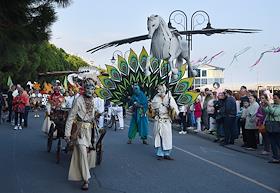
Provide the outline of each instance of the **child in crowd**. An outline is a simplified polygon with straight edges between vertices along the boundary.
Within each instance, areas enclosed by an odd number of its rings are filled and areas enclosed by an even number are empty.
[[[240,124],[242,131],[243,144],[242,147],[248,147],[248,141],[246,137],[245,130],[246,117],[248,112],[248,110],[247,110],[250,104],[249,102],[249,98],[247,96],[246,100],[245,98],[243,102],[243,107],[241,107],[240,112],[241,116],[240,120]]]
[[[200,132],[201,130],[201,123],[202,109],[201,105],[200,98],[198,97],[195,102],[194,105],[194,114],[196,121],[196,127],[195,131]]]

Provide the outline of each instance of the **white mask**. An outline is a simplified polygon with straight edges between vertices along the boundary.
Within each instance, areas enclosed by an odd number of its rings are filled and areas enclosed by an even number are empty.
[[[159,85],[157,89],[158,93],[158,95],[162,97],[165,96],[166,93],[166,89],[167,90],[165,85]]]

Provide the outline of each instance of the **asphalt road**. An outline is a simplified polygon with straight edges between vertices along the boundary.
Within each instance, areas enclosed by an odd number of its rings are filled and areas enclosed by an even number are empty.
[[[142,144],[139,138],[135,139],[131,145],[126,144],[129,121],[129,116],[125,121],[126,129],[115,131],[109,129],[104,140],[104,156],[102,164],[92,171],[92,178],[90,181],[90,188],[89,192],[100,193],[192,193],[259,193],[280,192],[280,165],[269,164],[263,159],[242,153],[237,152],[220,146],[212,142],[193,135],[180,135],[176,132],[173,133],[173,148],[172,155],[175,161],[162,160],[160,161],[156,160],[152,137],[149,137],[149,145]],[[15,131],[11,125],[6,123],[0,125],[0,186],[0,193],[68,193],[81,192],[79,182],[69,182],[67,179],[69,163],[71,158],[70,154],[62,154],[62,159],[60,164],[56,164],[54,151],[47,153],[46,148],[47,137],[41,132],[41,127],[43,120],[43,115],[39,118],[34,118],[32,113],[30,113],[30,126],[20,131]],[[152,128],[152,122],[149,127]],[[149,134],[152,135],[152,129]]]

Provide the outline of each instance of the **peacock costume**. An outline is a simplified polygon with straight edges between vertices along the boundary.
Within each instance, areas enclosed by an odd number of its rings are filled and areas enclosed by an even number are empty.
[[[148,129],[148,119],[147,114],[148,106],[148,102],[147,98],[138,85],[137,85],[133,87],[133,94],[131,98],[130,103],[133,107],[133,114],[131,119],[130,124],[128,135],[129,140],[128,143],[130,144],[132,139],[134,139],[137,133],[138,132],[144,144],[147,144],[146,139],[147,139]]]
[[[102,87],[95,90],[96,94],[100,97],[106,100],[109,100],[119,106],[129,106],[133,104],[135,110],[131,121],[128,135],[129,139],[133,139],[138,131],[142,139],[146,139],[148,131],[148,121],[146,113],[148,108],[148,103],[157,93],[156,87],[160,84],[166,84],[168,89],[172,94],[178,105],[191,105],[199,93],[189,91],[193,82],[193,78],[183,78],[186,71],[186,64],[182,65],[178,70],[178,76],[170,78],[168,75],[171,70],[171,67],[168,61],[158,59],[153,57],[150,57],[144,47],[139,56],[139,58],[131,48],[128,59],[126,61],[122,56],[118,56],[117,65],[118,66],[106,65],[107,70],[98,77],[102,85]],[[130,101],[128,100],[128,96],[132,96]],[[136,84],[139,86],[132,87]]]
[[[139,56],[131,49],[129,55],[128,60],[124,59],[122,56],[118,55],[117,66],[106,65],[106,71],[101,73],[98,77],[102,85],[102,88],[97,88],[95,91],[98,96],[104,99],[109,100],[117,105],[124,106],[128,106],[128,102],[127,97],[133,95],[133,85],[138,84],[141,88],[141,89],[147,97],[149,102],[157,93],[156,89],[159,84],[163,84],[167,85],[168,89],[172,94],[178,105],[188,105],[192,104],[197,97],[199,93],[193,91],[189,91],[192,85],[194,78],[183,78],[186,72],[186,64],[182,65],[178,70],[178,75],[176,79],[173,78],[169,79],[168,74],[171,70],[171,67],[168,61],[162,60],[152,57],[150,58],[147,52],[144,47],[143,48]]]

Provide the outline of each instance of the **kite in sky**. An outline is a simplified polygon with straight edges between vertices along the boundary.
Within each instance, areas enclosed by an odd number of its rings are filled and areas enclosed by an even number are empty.
[[[198,64],[198,67],[199,66],[203,64],[210,64],[213,60],[215,58],[220,55],[224,53],[224,51],[220,51],[220,52],[214,55],[210,58],[208,58],[208,56],[203,57],[205,58],[201,58],[195,62],[191,63],[194,64]],[[197,63],[201,63],[199,64]]]
[[[215,58],[224,53],[224,51],[220,51],[220,52],[214,55],[209,59],[204,63],[206,64],[210,64],[214,58]]]
[[[203,63],[207,58],[207,56],[203,57],[205,58],[201,58],[195,62],[194,60],[192,63],[192,64]]]
[[[260,55],[260,56],[256,62],[251,66],[249,67],[254,67],[255,66],[260,62],[263,57],[265,53],[279,53],[280,51],[280,47],[276,48],[275,48],[262,52]]]
[[[243,49],[234,54],[233,58],[230,64],[229,63],[229,67],[234,61],[237,61],[237,57],[238,57],[247,51],[252,47],[249,46],[247,47],[246,47]]]

